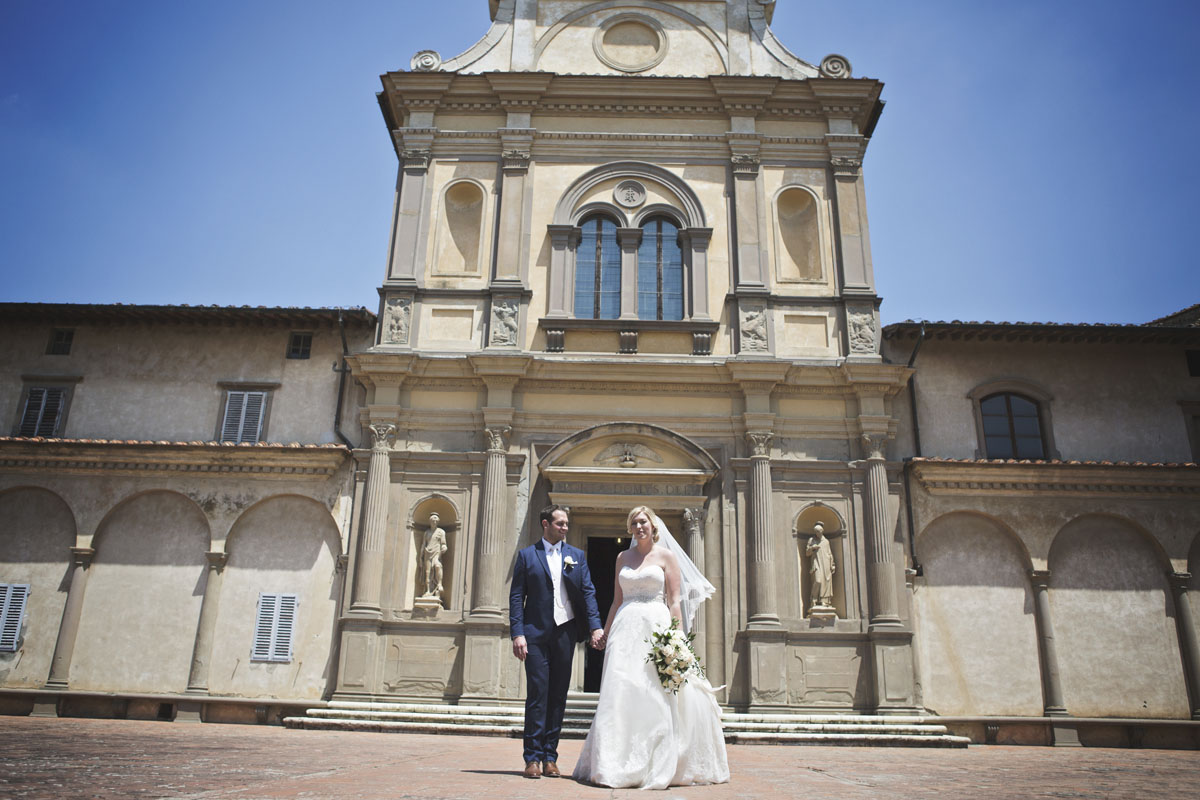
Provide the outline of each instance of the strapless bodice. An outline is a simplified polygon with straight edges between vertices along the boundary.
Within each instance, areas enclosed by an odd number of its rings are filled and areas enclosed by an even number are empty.
[[[625,566],[620,570],[619,579],[623,598],[623,602],[663,602],[665,581],[665,573],[662,567],[656,564],[652,564],[635,569]]]

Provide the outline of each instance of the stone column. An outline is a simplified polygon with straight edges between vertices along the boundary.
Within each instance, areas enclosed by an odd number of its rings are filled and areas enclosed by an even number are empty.
[[[53,655],[49,676],[45,688],[67,688],[69,683],[69,673],[83,605],[89,568],[96,551],[91,548],[71,547],[72,569],[67,597]]]
[[[1191,573],[1170,572],[1168,576],[1175,605],[1175,616],[1181,657],[1189,691],[1191,715],[1193,719],[1200,719],[1200,643],[1197,639],[1196,627],[1188,595],[1188,585],[1192,577]]]
[[[474,594],[471,613],[478,616],[501,616],[501,606],[498,589],[498,565],[502,540],[507,521],[506,485],[507,481],[506,459],[507,453],[507,437],[511,431],[510,426],[493,426],[485,430],[488,440],[488,447],[486,457],[480,527],[475,565]]]
[[[381,613],[381,589],[383,565],[383,554],[387,528],[390,481],[390,454],[389,440],[395,435],[396,427],[390,423],[374,423],[370,425],[373,442],[368,468],[364,514],[359,536],[351,612]]]
[[[708,249],[714,229],[708,228],[689,228],[679,232],[687,263],[688,273],[687,290],[689,294],[688,301],[688,313],[692,320],[705,321],[710,320],[707,273]]]
[[[1044,713],[1048,716],[1068,716],[1064,702],[1048,594],[1050,575],[1049,570],[1035,570],[1030,571],[1031,584],[1034,597],[1033,607],[1039,646],[1040,665],[1044,696]]]
[[[209,691],[207,686],[222,579],[227,556],[224,552],[207,552],[206,556],[208,564],[208,570],[196,636],[188,681],[187,692],[205,694]]]
[[[551,243],[551,261],[548,309],[547,316],[553,318],[566,318],[574,315],[574,267],[573,250],[579,243],[581,236],[581,229],[572,225],[547,225]]]
[[[775,627],[780,624],[776,607],[777,597],[773,557],[771,522],[771,504],[773,492],[770,461],[770,444],[774,434],[768,432],[759,431],[746,433],[752,449],[750,485],[751,549],[750,556],[751,605],[749,623],[750,627]]]
[[[706,575],[703,530],[704,509],[700,508],[688,508],[683,511],[683,545],[688,555],[701,573]],[[692,624],[692,629],[700,642],[697,646],[697,652],[704,652],[704,605],[701,605]]]
[[[621,252],[620,319],[638,319],[637,279],[638,249],[642,240],[642,230],[638,228],[617,228],[616,235]]]
[[[867,453],[866,480],[866,500],[868,531],[868,566],[870,609],[870,625],[899,625],[901,621],[897,610],[896,571],[891,556],[891,538],[888,522],[887,502],[888,498],[888,481],[884,453],[886,436],[866,433],[862,437]]]

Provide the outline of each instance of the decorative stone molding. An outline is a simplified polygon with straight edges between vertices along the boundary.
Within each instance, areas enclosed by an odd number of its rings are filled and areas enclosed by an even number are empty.
[[[885,434],[879,433],[861,433],[861,439],[865,455],[868,460],[881,460],[885,458],[886,443],[889,437]]]
[[[503,168],[506,173],[519,172],[528,170],[531,160],[531,152],[528,150],[516,149],[507,149],[502,154],[502,164]]]
[[[1036,462],[1006,461],[926,462],[914,461],[914,475],[922,488],[932,494],[989,495],[1012,496],[1045,495],[1092,497],[1105,495],[1147,497],[1158,495],[1200,495],[1200,470],[1194,466],[1074,464],[1067,462]]]
[[[770,432],[755,431],[746,433],[747,441],[751,448],[751,453],[752,457],[769,457],[770,453],[770,447],[774,434]]]
[[[686,537],[698,536],[702,534],[703,512],[703,508],[685,508],[682,515],[683,523],[683,532]]]
[[[516,347],[518,343],[519,301],[515,298],[497,298],[493,300],[491,308],[490,345],[504,347]]]
[[[645,203],[647,195],[646,187],[640,182],[632,179],[620,182],[614,189],[613,196],[615,202],[626,208],[637,208]]]
[[[416,53],[410,61],[410,69],[417,72],[431,72],[436,71],[441,67],[442,59],[439,53],[433,50],[423,50]]]
[[[369,425],[372,436],[372,452],[387,452],[390,448],[390,441],[396,435],[397,429],[396,424],[381,422],[376,422]]]
[[[878,339],[874,315],[871,311],[848,311],[847,318],[848,338],[851,354],[868,354],[873,355],[877,353]]]
[[[245,474],[268,478],[321,479],[334,475],[347,456],[347,450],[342,446],[287,445],[281,444],[220,444],[213,442],[135,442],[113,441],[12,439],[3,442],[0,451],[0,471],[134,474],[138,475],[180,473],[207,475]]]
[[[835,178],[856,178],[860,175],[863,162],[861,158],[854,158],[848,157],[836,156],[829,159]]]
[[[613,69],[628,73],[643,72],[656,66],[664,60],[669,50],[669,39],[659,22],[653,18],[642,14],[626,13],[608,18],[598,26],[593,37],[593,51],[600,61]],[[621,48],[631,43],[651,47],[653,52],[642,54],[635,50],[625,53]]]
[[[830,54],[823,59],[820,65],[820,69],[823,76],[828,78],[845,79],[852,77],[852,69],[849,60],[843,56],[836,54]]]
[[[739,305],[740,335],[740,351],[765,352],[769,349],[767,325],[767,311],[764,304],[748,303]]]
[[[413,149],[405,149],[401,151],[400,157],[403,162],[405,171],[426,171],[432,159],[432,150],[423,148],[415,148]]]
[[[756,155],[744,153],[735,153],[731,158],[731,163],[734,175],[758,175],[760,164],[760,158]]]
[[[622,354],[636,354],[638,351],[638,331],[635,329],[623,329],[619,331],[618,352]]]
[[[484,431],[488,441],[488,451],[493,452],[497,451],[502,452],[507,451],[507,439],[511,432],[511,426],[504,425],[500,426],[487,427]]]
[[[692,354],[699,356],[707,356],[712,354],[712,333],[708,331],[693,331],[693,343]]]
[[[565,329],[561,327],[545,326],[546,346],[546,351],[553,353],[560,353],[564,352],[565,342]]]
[[[401,345],[408,344],[409,340],[411,323],[412,298],[407,296],[389,296],[385,302],[381,331],[381,344],[396,344]]]

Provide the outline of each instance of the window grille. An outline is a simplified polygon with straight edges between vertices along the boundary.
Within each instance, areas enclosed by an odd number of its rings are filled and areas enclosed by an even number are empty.
[[[24,437],[53,437],[57,435],[61,418],[65,407],[66,389],[59,387],[30,387],[28,393],[25,406],[18,429],[18,435]]]
[[[0,583],[0,652],[15,652],[18,647],[26,602],[30,589],[29,584],[10,584]]]
[[[253,443],[260,441],[264,414],[268,393],[264,391],[245,391],[229,390],[227,394],[226,404],[221,429],[220,441],[240,443],[246,442]]]
[[[251,660],[286,663],[292,660],[292,645],[298,598],[296,594],[275,594],[261,593],[259,598]]]

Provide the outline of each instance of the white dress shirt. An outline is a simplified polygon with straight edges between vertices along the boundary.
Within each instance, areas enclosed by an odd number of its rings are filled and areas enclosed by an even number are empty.
[[[565,583],[562,579],[562,542],[552,544],[544,538],[542,539],[553,585],[554,603],[554,620],[556,625],[561,625],[573,619],[575,615],[567,593]]]

